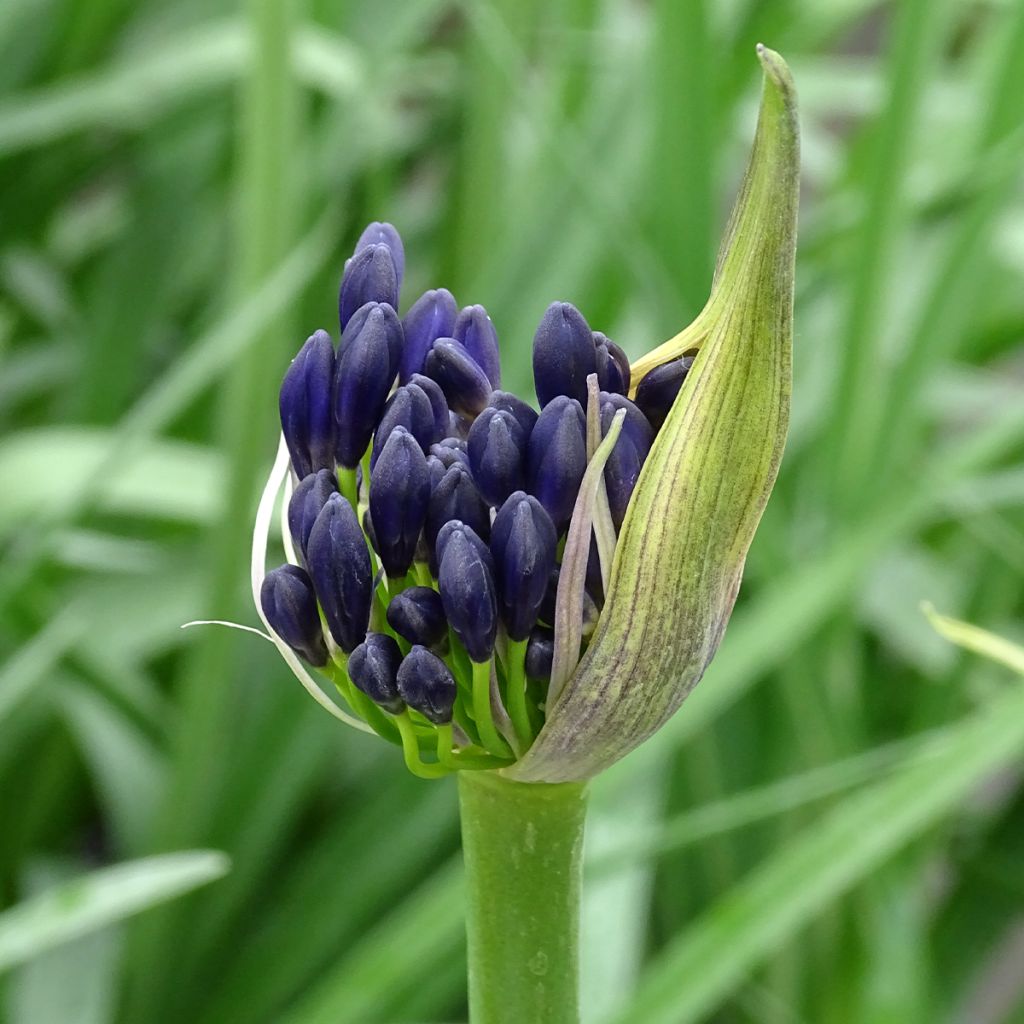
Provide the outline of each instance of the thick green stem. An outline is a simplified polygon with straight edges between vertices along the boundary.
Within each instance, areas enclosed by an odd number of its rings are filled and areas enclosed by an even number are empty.
[[[576,1024],[578,1020],[578,946],[581,869],[586,793],[583,784],[525,784],[506,780],[494,772],[460,772],[459,780],[463,849],[466,870],[470,1024]]]

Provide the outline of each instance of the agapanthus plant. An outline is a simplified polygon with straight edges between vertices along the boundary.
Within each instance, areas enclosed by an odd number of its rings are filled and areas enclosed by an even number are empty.
[[[788,69],[777,53],[758,47],[766,81],[752,157],[721,249],[709,301],[690,327],[631,366],[622,350],[568,302],[554,301],[539,320],[532,349],[536,403],[502,390],[499,333],[481,305],[460,306],[446,288],[430,289],[399,314],[406,253],[393,225],[374,222],[363,232],[345,266],[339,296],[340,342],[321,329],[310,336],[286,371],[280,393],[281,444],[255,520],[252,572],[253,597],[268,634],[306,689],[338,719],[399,746],[410,771],[427,779],[459,774],[469,888],[470,1002],[474,1022],[576,1020],[576,922],[586,781],[633,749],[666,721],[700,679],[717,649],[738,592],[745,556],[776,476],[788,421],[798,161],[795,97]],[[281,490],[281,529],[287,563],[266,572],[267,541]],[[341,700],[330,699],[309,670],[320,674]]]

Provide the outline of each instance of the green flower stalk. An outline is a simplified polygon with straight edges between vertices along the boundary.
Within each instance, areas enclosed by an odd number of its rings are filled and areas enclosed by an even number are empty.
[[[497,330],[481,306],[458,307],[444,288],[426,292],[400,319],[396,310],[406,261],[401,239],[391,224],[370,224],[345,267],[339,299],[340,343],[323,330],[310,337],[285,374],[280,400],[283,439],[255,519],[251,589],[266,632],[308,692],[335,717],[398,746],[410,771],[428,780],[458,774],[468,883],[469,993],[472,1024],[570,1024],[577,1019],[577,930],[586,782],[643,742],[674,713],[701,678],[720,644],[737,595],[747,552],[778,472],[788,425],[799,159],[795,90],[781,56],[758,45],[765,82],[752,156],[720,251],[709,300],[692,325],[633,365],[568,302],[550,305],[533,340],[534,377],[541,411],[502,390]],[[286,564],[267,572],[266,555],[278,497]],[[340,701],[329,698],[309,667],[334,688]]]

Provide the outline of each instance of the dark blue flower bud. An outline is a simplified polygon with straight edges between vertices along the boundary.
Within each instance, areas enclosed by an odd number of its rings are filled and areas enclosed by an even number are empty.
[[[408,705],[435,724],[440,725],[450,722],[457,691],[455,680],[445,663],[424,646],[415,645],[403,660],[398,670],[397,683],[399,693]]]
[[[444,477],[446,471],[452,464],[459,463],[469,470],[469,460],[466,442],[460,438],[448,437],[431,446],[428,456],[428,466],[430,470],[432,493]]]
[[[360,250],[346,262],[339,294],[339,317],[342,331],[354,313],[367,302],[375,302],[389,305],[396,310],[398,305],[399,280],[391,250],[384,244],[372,244]]]
[[[498,506],[512,493],[525,487],[525,466],[528,437],[512,414],[489,406],[478,417],[470,430],[467,445],[472,473],[481,493],[489,505]]]
[[[430,481],[431,494],[435,490],[443,478],[447,468],[438,457],[432,454],[428,454],[427,459],[427,463]]]
[[[392,714],[397,714],[404,710],[404,702],[398,691],[397,677],[402,659],[401,651],[394,638],[386,634],[370,633],[350,654],[347,665],[348,674],[355,686],[375,703]]]
[[[448,436],[430,447],[430,454],[438,458],[446,469],[457,462],[463,465],[468,469],[470,467],[467,443],[463,438]]]
[[[536,394],[542,409],[557,396],[568,396],[585,405],[587,398],[587,376],[596,372],[596,354],[591,330],[581,313],[569,303],[555,302],[548,307],[535,334],[533,348],[533,368]]]
[[[496,389],[492,394],[489,402],[489,406],[509,413],[516,419],[528,438],[538,418],[538,413],[525,401],[514,394]]]
[[[341,335],[336,357],[339,363],[344,352],[363,329],[367,319],[374,310],[380,310],[387,327],[387,341],[391,368],[397,367],[400,360],[403,346],[403,336],[400,322],[394,309],[386,303],[368,302],[353,313]]]
[[[446,471],[432,492],[428,504],[424,533],[431,556],[429,564],[432,574],[437,575],[439,563],[437,548],[438,535],[447,523],[455,519],[466,524],[478,535],[485,538],[490,535],[490,513],[469,470],[459,462],[454,462]]]
[[[457,302],[447,289],[440,288],[427,291],[409,309],[403,321],[405,342],[399,372],[400,383],[406,383],[414,374],[423,372],[427,354],[435,341],[439,338],[452,336],[457,316]]]
[[[571,518],[580,485],[587,465],[586,422],[582,407],[577,400],[558,395],[545,406],[529,439],[527,459],[528,490],[538,499],[548,512],[561,534]]]
[[[430,480],[426,457],[413,436],[404,427],[396,427],[386,442],[371,473],[369,503],[376,541],[375,547],[388,578],[401,578],[408,572],[415,557],[417,542],[425,520],[430,492]]]
[[[396,274],[398,291],[400,291],[405,269],[405,259],[404,246],[396,228],[391,223],[375,221],[368,225],[361,235],[356,244],[354,252],[358,253],[364,249],[376,244],[382,244],[386,246],[390,253]]]
[[[551,518],[537,499],[517,490],[501,507],[492,526],[490,548],[494,560],[498,601],[511,640],[525,640],[535,624],[547,590],[550,574],[555,565],[558,536]]]
[[[411,376],[407,383],[415,386],[422,390],[431,404],[434,420],[434,435],[431,442],[437,442],[447,437],[449,433],[450,414],[446,400],[440,386],[432,379],[422,374],[416,373]]]
[[[451,410],[471,418],[477,416],[486,407],[492,391],[490,382],[486,374],[460,342],[450,338],[441,338],[434,342],[425,360],[425,373],[439,384]]]
[[[526,675],[531,679],[541,681],[549,680],[553,661],[554,645],[554,635],[552,631],[538,626],[530,635],[525,656],[525,665]]]
[[[356,514],[349,502],[340,494],[334,494],[327,501],[313,525],[307,546],[309,573],[331,634],[338,646],[348,654],[364,639],[368,627],[373,593],[373,573],[368,549]]]
[[[693,356],[685,356],[661,365],[650,371],[638,384],[634,402],[647,418],[656,432],[661,428],[683,384],[693,362]]]
[[[438,584],[446,618],[474,662],[485,662],[489,660],[493,651],[497,628],[497,604],[493,571],[493,561],[485,544],[470,527],[458,522],[446,535],[442,544],[439,534],[439,561]]]
[[[432,587],[417,586],[407,589],[391,599],[386,615],[388,623],[398,634],[411,643],[430,647],[440,642],[447,634],[448,626],[440,596]]]
[[[654,439],[654,432],[646,417],[633,402],[621,395],[601,392],[600,403],[602,434],[607,434],[615,414],[620,409],[627,410],[620,434],[606,464],[604,475],[612,517],[616,527],[621,527],[631,497],[638,478]]]
[[[490,317],[481,304],[464,307],[458,315],[451,337],[462,343],[468,353],[483,370],[494,388],[500,387],[500,358],[498,337]]]
[[[322,667],[328,662],[328,653],[322,630],[313,586],[306,571],[299,567],[286,564],[267,573],[261,587],[260,601],[263,612],[272,629],[291,648],[313,666]]]
[[[594,332],[593,337],[594,342],[599,386],[602,390],[624,395],[628,394],[631,378],[630,363],[622,349],[600,332]]]
[[[338,463],[349,469],[355,468],[366,449],[381,417],[394,377],[394,367],[401,344],[401,326],[394,311],[387,306],[378,304],[368,310],[361,330],[342,351],[336,365],[334,396],[335,452]]]
[[[477,550],[480,557],[488,566],[493,576],[494,570],[493,561],[487,541],[476,531],[472,528],[466,529],[467,524],[460,520],[451,520],[443,526],[438,534],[435,546],[438,560],[443,556],[448,541],[455,533],[463,533]]]
[[[433,411],[429,399],[422,389],[413,384],[399,387],[388,400],[374,436],[373,448],[371,456],[371,470],[375,465],[381,450],[395,428],[401,426],[410,432],[425,453],[436,439]]]
[[[282,429],[296,477],[300,480],[320,469],[334,469],[334,424],[332,408],[332,385],[335,368],[335,357],[332,340],[325,331],[318,330],[307,340],[286,371],[280,391],[279,404]]]
[[[290,500],[287,513],[289,529],[293,542],[302,554],[304,561],[310,533],[318,515],[333,493],[337,493],[337,478],[333,471],[324,469],[306,476],[297,486]]]

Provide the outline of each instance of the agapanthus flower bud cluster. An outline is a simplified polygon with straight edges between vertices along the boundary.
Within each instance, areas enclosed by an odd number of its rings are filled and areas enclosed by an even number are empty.
[[[758,46],[765,77],[754,149],[720,250],[708,301],[690,325],[633,363],[568,302],[549,305],[532,340],[536,407],[502,389],[497,330],[481,305],[463,307],[443,288],[429,290],[398,315],[406,255],[396,229],[380,222],[367,227],[346,264],[339,296],[340,341],[319,330],[306,342],[286,373],[280,393],[282,441],[255,518],[251,586],[266,633],[308,693],[335,717],[401,745],[411,771],[431,777],[462,769],[496,769],[517,782],[586,781],[630,752],[668,721],[702,677],[720,644],[740,587],[745,559],[776,477],[787,433],[791,386],[793,287],[799,171],[799,135],[793,79],[780,55]],[[283,487],[282,539],[289,563],[266,573],[266,553],[275,504]],[[342,703],[328,698],[306,667],[319,669],[338,689]]]
[[[392,224],[373,223],[364,231],[344,269],[339,296],[340,342],[318,329],[304,344],[283,376],[279,410],[292,480],[285,518],[294,560],[267,573],[260,588],[261,611],[273,632],[307,663],[329,675],[352,713],[385,738],[402,744],[410,769],[426,775],[511,764],[528,749],[543,723],[555,664],[575,666],[598,621],[616,538],[655,434],[683,383],[690,360],[677,359],[639,381],[636,404],[629,399],[631,368],[623,351],[566,302],[551,303],[536,330],[532,354],[538,409],[502,389],[498,333],[482,305],[459,306],[443,287],[425,292],[399,317],[399,296],[406,262],[402,241]],[[571,575],[565,568],[566,553],[576,553]],[[585,495],[583,485],[590,465],[595,469]],[[572,627],[559,631],[559,620],[570,616]]]

